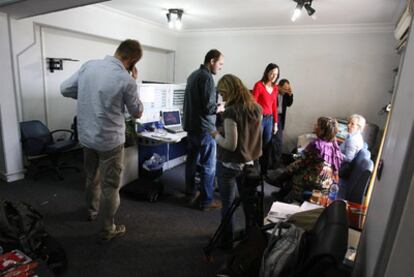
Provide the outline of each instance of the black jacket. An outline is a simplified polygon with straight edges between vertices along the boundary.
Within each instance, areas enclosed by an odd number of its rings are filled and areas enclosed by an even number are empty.
[[[209,133],[217,128],[215,127],[216,117],[216,113],[217,93],[214,85],[214,81],[212,75],[206,66],[201,65],[199,69],[195,71],[188,77],[187,82],[184,99],[183,116],[184,130],[190,133],[199,134],[207,132]]]
[[[285,126],[286,110],[288,109],[286,108],[291,106],[293,102],[293,94],[289,96],[288,94],[284,94],[283,97],[282,107],[282,111],[283,112],[279,113],[278,121],[279,119],[281,122],[282,130],[283,130]]]

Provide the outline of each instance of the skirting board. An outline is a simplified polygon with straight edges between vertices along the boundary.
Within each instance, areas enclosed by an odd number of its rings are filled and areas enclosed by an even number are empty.
[[[20,171],[10,173],[6,173],[2,171],[0,171],[0,179],[1,179],[9,183],[24,179],[25,175],[24,174],[24,170]]]

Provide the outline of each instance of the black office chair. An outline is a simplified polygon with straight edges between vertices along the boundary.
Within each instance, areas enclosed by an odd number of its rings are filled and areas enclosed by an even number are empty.
[[[348,219],[345,202],[340,200],[336,200],[329,205],[321,214],[309,234],[307,240],[308,245],[307,246],[304,255],[304,262],[296,276],[306,277],[319,276],[335,276],[341,266],[346,254],[348,241]]]
[[[339,184],[340,190],[339,188],[338,198],[343,199],[356,203],[362,204],[365,195],[368,187],[374,166],[371,156],[370,151],[366,149],[361,149],[356,156],[352,161],[350,165],[350,170],[349,176],[345,176],[340,178]]]
[[[71,126],[72,132],[71,139],[77,142],[79,142],[78,136],[77,121],[77,116],[74,116],[73,122]]]
[[[39,161],[42,157],[47,157],[51,163],[47,168],[39,166],[38,170],[33,174],[34,180],[41,174],[47,171],[53,171],[60,181],[64,179],[61,173],[61,169],[73,169],[80,173],[80,170],[74,166],[65,166],[59,161],[61,154],[77,146],[77,142],[72,137],[73,131],[62,129],[51,131],[40,121],[36,120],[32,120],[30,121],[20,122],[21,139],[23,152],[30,165],[29,172],[33,170],[36,165],[36,161]],[[58,132],[65,132],[70,133],[71,137],[68,139],[57,139],[56,141],[52,135]]]

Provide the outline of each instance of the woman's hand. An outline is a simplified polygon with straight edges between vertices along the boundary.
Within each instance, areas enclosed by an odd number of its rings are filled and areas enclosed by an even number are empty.
[[[213,138],[214,138],[218,135],[218,131],[216,130],[215,130],[210,133]]]
[[[278,130],[278,123],[274,123],[273,134],[276,134]]]

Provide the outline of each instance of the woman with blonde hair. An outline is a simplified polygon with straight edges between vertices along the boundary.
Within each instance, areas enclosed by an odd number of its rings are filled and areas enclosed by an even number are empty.
[[[222,207],[221,214],[223,219],[230,207],[236,196],[236,189],[238,189],[243,205],[246,218],[246,227],[253,225],[254,218],[251,214],[251,209],[248,209],[243,201],[245,195],[249,195],[242,183],[243,177],[243,170],[254,165],[254,161],[258,159],[262,153],[262,134],[261,129],[262,109],[256,102],[250,92],[238,77],[230,74],[226,74],[218,82],[217,88],[225,103],[225,110],[222,116],[223,122],[223,126],[211,133],[218,145],[217,152],[217,165],[216,174],[219,186],[222,203]],[[225,248],[231,248],[233,239],[233,217],[226,228],[222,240],[221,246]]]

